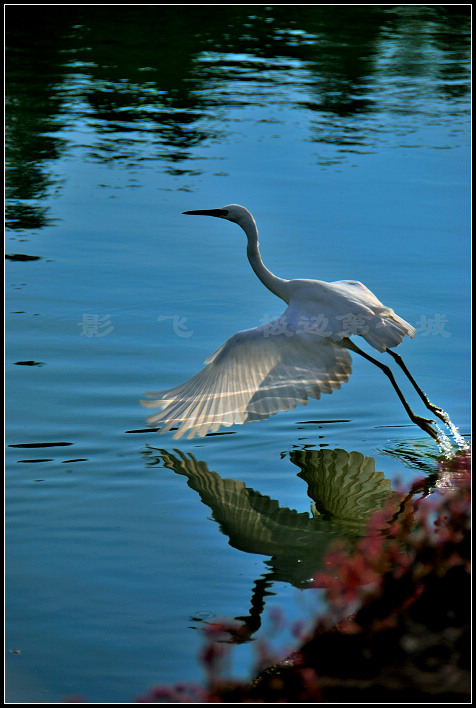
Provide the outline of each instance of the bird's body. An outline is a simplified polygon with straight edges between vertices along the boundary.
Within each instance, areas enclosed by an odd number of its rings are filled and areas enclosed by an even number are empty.
[[[362,336],[377,352],[389,351],[405,372],[404,364],[390,348],[398,346],[406,335],[413,337],[416,330],[391,309],[383,305],[369,289],[358,281],[285,280],[274,275],[264,265],[260,256],[256,224],[250,212],[240,205],[230,205],[218,209],[183,212],[224,218],[240,225],[247,235],[247,255],[253,269],[264,285],[288,305],[282,316],[275,320],[255,328],[236,333],[205,361],[206,367],[186,382],[169,390],[146,394],[151,400],[141,401],[146,407],[163,409],[148,418],[148,425],[162,424],[161,433],[178,427],[173,437],[203,435],[216,431],[222,426],[264,419],[281,410],[294,409],[298,403],[306,404],[309,397],[318,399],[322,393],[330,393],[347,381],[351,373],[351,358],[348,349],[360,354],[382,368],[390,379],[412,420],[436,437],[427,420],[413,415],[387,367],[361,351],[349,338],[354,335]],[[406,371],[420,395],[424,395]]]
[[[358,281],[337,281],[328,283],[323,281],[300,279],[286,282],[289,295],[288,306],[281,319],[298,330],[309,330],[340,343],[343,338],[353,335],[360,335],[379,352],[399,344],[405,335],[414,336],[416,330],[396,314],[391,308],[385,307],[367,287]]]

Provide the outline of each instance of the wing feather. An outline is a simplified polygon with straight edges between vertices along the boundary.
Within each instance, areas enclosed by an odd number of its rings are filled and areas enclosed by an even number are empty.
[[[206,360],[206,366],[188,381],[168,390],[145,394],[148,399],[140,402],[146,407],[162,409],[147,419],[148,425],[162,424],[161,434],[178,426],[173,438],[203,436],[224,426],[265,419],[279,411],[294,409],[297,404],[306,404],[309,398],[319,398],[322,393],[330,393],[347,381],[351,373],[351,358],[348,351],[330,339],[292,329],[280,332],[276,322],[235,334]]]

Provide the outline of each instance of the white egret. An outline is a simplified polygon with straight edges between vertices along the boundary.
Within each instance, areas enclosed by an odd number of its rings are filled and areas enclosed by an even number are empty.
[[[321,393],[330,393],[347,381],[351,373],[351,351],[360,355],[380,368],[389,379],[411,420],[434,438],[438,440],[438,432],[430,425],[433,421],[414,414],[397,384],[390,368],[360,349],[349,336],[360,335],[377,351],[390,354],[408,378],[427,408],[447,423],[445,412],[430,403],[409,372],[400,356],[392,351],[407,335],[414,337],[415,329],[391,309],[383,305],[367,287],[356,281],[326,282],[306,279],[286,280],[272,274],[264,265],[259,252],[258,231],[253,216],[245,207],[233,204],[217,209],[187,211],[183,214],[213,216],[237,223],[247,235],[247,255],[252,268],[263,284],[286,303],[287,307],[282,316],[270,323],[236,333],[206,360],[204,369],[184,383],[168,390],[145,394],[150,400],[140,401],[145,407],[163,409],[146,420],[152,426],[162,423],[161,434],[176,428],[173,438],[203,436],[224,426],[265,419],[279,411],[294,409],[298,403],[306,405],[309,398],[320,398]]]

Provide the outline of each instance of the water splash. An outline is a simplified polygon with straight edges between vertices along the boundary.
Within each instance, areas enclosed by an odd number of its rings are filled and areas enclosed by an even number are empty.
[[[470,467],[470,457],[471,447],[460,433],[458,429],[452,422],[446,412],[440,409],[440,419],[445,423],[451,434],[454,443],[453,443],[450,437],[437,426],[438,436],[437,441],[442,457],[439,462],[439,478],[436,484],[436,489],[451,489],[459,486],[462,477],[464,480],[469,473]],[[458,446],[455,451],[454,442]]]
[[[441,453],[444,457],[449,459],[453,456],[454,452],[453,446],[451,441],[449,437],[442,431],[440,427],[436,425],[436,428],[438,432],[438,436],[437,443]]]
[[[470,450],[470,446],[461,434],[456,426],[452,422],[447,413],[440,408],[438,417],[445,423],[449,430],[454,441],[458,447],[458,451],[469,452]],[[436,426],[438,433],[438,444],[443,455],[451,457],[455,454],[450,437],[442,431],[440,427]]]

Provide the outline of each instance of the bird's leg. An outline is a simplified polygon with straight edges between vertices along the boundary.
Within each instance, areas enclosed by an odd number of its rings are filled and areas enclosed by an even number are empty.
[[[382,370],[389,379],[393,387],[401,401],[410,419],[433,438],[437,441],[439,437],[438,433],[430,424],[434,421],[415,415],[397,384],[391,369],[386,365],[369,355],[358,347],[352,340],[346,338],[340,343],[346,348],[358,354],[375,365]]]
[[[446,424],[450,423],[450,419],[445,411],[431,403],[426,395],[418,385],[410,373],[401,357],[390,349],[386,349],[387,353],[391,355],[410,381],[426,407],[434,413],[440,420]]]
[[[253,635],[261,628],[261,618],[265,605],[265,597],[272,594],[269,589],[273,584],[273,573],[266,573],[255,581],[251,601],[251,605],[249,615],[235,617],[236,620],[243,623],[238,629],[234,636],[234,642],[240,642],[249,641]]]

